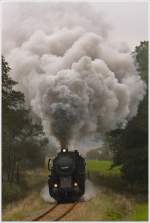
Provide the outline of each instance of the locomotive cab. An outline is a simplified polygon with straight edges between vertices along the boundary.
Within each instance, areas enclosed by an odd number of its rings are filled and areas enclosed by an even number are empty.
[[[78,151],[77,150],[73,151],[69,151],[65,149],[62,149],[53,160],[53,162],[49,160],[48,165],[50,171],[49,180],[48,178],[49,194],[58,202],[70,202],[78,200],[84,193],[85,189],[85,160],[80,156]]]

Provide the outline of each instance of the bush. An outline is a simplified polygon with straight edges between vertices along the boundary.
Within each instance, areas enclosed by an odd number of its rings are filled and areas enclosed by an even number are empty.
[[[2,190],[3,188],[2,199],[3,205],[5,205],[11,202],[18,200],[22,197],[24,196],[24,188],[21,188],[23,187],[14,183],[10,183],[6,182],[4,184],[3,182],[2,188],[3,186]]]

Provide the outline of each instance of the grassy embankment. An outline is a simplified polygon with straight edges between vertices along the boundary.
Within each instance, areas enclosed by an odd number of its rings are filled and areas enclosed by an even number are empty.
[[[148,211],[148,207],[147,202],[144,198],[143,194],[132,193],[127,190],[126,185],[123,181],[120,176],[120,168],[115,168],[111,169],[111,161],[98,161],[92,160],[87,162],[87,168],[90,172],[90,178],[94,183],[98,190],[97,196],[90,200],[85,202],[80,203],[71,213],[66,216],[63,220],[89,221],[96,220],[115,221],[124,220],[128,221],[130,220],[134,221],[139,220],[147,220]],[[3,220],[31,220],[35,216],[41,213],[44,209],[49,207],[51,204],[44,202],[40,195],[41,188],[47,183],[47,177],[48,173],[45,167],[45,170],[32,171],[27,173],[26,178],[28,182],[28,188],[30,188],[30,193],[23,199],[17,202],[7,205],[3,211]]]
[[[120,168],[118,167],[111,168],[112,162],[110,161],[103,161],[89,160],[91,161],[87,161],[87,168],[90,172],[90,177],[97,187],[101,186],[101,195],[91,202],[91,208],[93,207],[94,210],[94,204],[96,201],[95,207],[96,209],[96,206],[101,206],[101,202],[103,205],[105,210],[104,211],[105,213],[103,217],[102,216],[103,220],[147,220],[148,218],[148,203],[146,197],[146,195],[141,192],[135,192],[134,194],[134,189],[130,188],[127,184],[121,177],[121,175]]]
[[[26,191],[24,187],[20,187],[20,191],[26,194],[19,194],[17,199],[14,199],[14,202],[9,202],[9,204],[5,205],[3,205],[3,210],[2,212],[3,216],[3,220],[7,221],[24,220],[29,218],[31,220],[32,218],[40,213],[46,208],[50,205],[47,203],[41,198],[40,193],[43,186],[47,184],[47,182],[48,172],[46,168],[42,168],[44,169],[40,169],[31,171],[27,171],[25,174],[24,179],[26,186]],[[16,190],[14,193],[11,189],[10,193],[14,195],[12,196],[11,194],[11,198],[15,196]],[[10,196],[10,194],[7,195]]]
[[[3,207],[7,206],[7,204],[17,201],[24,198],[31,193],[32,190],[38,190],[41,186],[46,178],[47,177],[46,172],[41,169],[37,169],[39,170],[27,171],[25,171],[25,172],[21,174],[20,181],[18,184],[16,183],[3,182],[2,187],[2,191],[3,191],[2,196],[3,200],[2,198]]]

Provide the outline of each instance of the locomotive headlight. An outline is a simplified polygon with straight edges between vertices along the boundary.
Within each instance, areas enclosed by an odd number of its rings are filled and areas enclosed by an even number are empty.
[[[58,184],[54,184],[54,187],[57,188],[58,186]]]
[[[74,182],[74,185],[75,187],[79,185],[78,184],[77,182]]]
[[[66,149],[61,150],[64,152],[66,152]]]

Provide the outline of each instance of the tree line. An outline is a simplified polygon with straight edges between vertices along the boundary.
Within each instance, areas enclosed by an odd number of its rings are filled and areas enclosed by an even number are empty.
[[[143,81],[147,84],[147,88],[144,100],[140,103],[137,116],[130,121],[125,129],[118,129],[107,134],[106,138],[104,140],[104,144],[102,148],[98,148],[94,150],[93,149],[86,153],[86,159],[110,160],[114,161],[112,166],[120,166],[122,176],[128,183],[133,184],[142,185],[147,189],[148,181],[148,42],[144,41],[139,44],[135,49],[132,55],[135,60],[136,67]]]
[[[49,140],[45,137],[42,126],[39,120],[34,122],[32,116],[30,109],[25,104],[24,93],[15,90],[15,87],[18,83],[10,78],[9,74],[10,68],[4,57],[2,55],[2,182],[4,183],[6,182],[20,184],[20,179],[22,174],[25,170],[32,169],[42,166],[44,162],[45,156],[45,150]]]
[[[113,154],[113,160],[114,166],[120,166],[121,168],[122,176],[129,182],[134,184],[145,185],[147,188],[148,182],[148,43],[149,42],[145,41],[140,43],[140,45],[136,47],[133,53],[137,67],[137,69],[142,79],[146,82],[147,86],[147,90],[144,99],[140,104],[137,116],[130,121],[127,126],[124,130],[120,130],[112,131],[109,135],[107,139],[109,140],[109,146]]]

